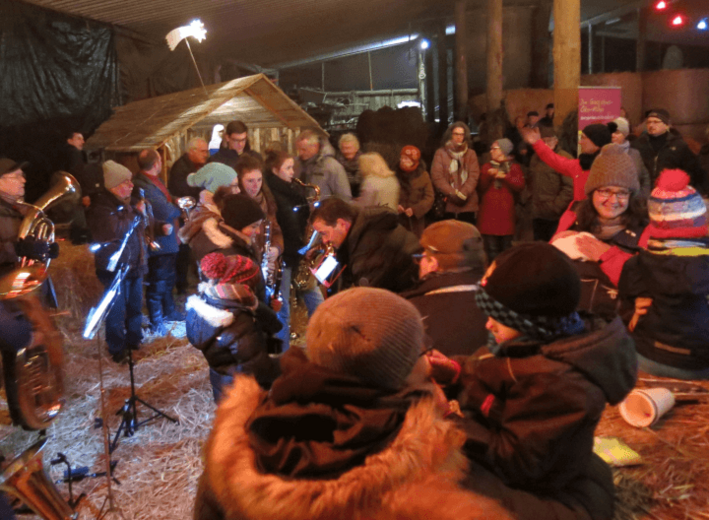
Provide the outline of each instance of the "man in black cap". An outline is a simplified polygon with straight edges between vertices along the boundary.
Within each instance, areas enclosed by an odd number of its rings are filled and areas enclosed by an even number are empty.
[[[709,186],[707,186],[707,174],[701,167],[697,157],[690,149],[679,133],[671,130],[671,122],[669,112],[663,109],[654,109],[649,111],[646,117],[646,131],[638,139],[634,140],[631,146],[640,152],[642,159],[650,174],[651,186],[653,188],[661,171],[665,169],[680,169],[688,173],[691,179],[691,185],[704,195],[709,194]]]
[[[553,127],[554,125],[553,121],[554,117],[554,111],[555,111],[553,102],[546,105],[545,112],[545,116],[539,120],[538,125],[541,127],[547,126],[548,127]]]
[[[36,260],[41,260],[49,257],[56,258],[59,246],[42,241],[36,241],[31,237],[18,242],[18,232],[27,207],[23,205],[24,200],[26,179],[23,169],[28,163],[19,163],[8,158],[0,158],[0,274],[4,274],[14,267],[18,257],[26,257]]]

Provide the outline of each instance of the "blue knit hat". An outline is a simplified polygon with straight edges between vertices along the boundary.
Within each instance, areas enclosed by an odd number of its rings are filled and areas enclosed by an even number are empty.
[[[224,164],[216,162],[212,162],[207,164],[194,173],[187,176],[187,184],[192,187],[196,187],[208,190],[214,194],[218,188],[222,186],[228,186],[237,178],[237,174],[234,169]]]

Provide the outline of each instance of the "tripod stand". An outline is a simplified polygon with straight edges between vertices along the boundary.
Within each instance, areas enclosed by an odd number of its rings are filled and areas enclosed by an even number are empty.
[[[135,391],[134,366],[131,348],[128,351],[128,361],[130,377],[131,394],[124,404],[116,413],[116,415],[122,415],[122,419],[111,444],[109,454],[114,451],[121,433],[123,432],[126,437],[132,436],[139,427],[157,418],[162,417],[174,423],[179,424],[178,419],[170,416],[138,397]],[[138,420],[137,403],[139,403],[153,411],[154,415],[141,421]]]

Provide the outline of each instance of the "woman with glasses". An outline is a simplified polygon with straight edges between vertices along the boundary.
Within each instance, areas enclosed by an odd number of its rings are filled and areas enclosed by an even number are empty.
[[[640,186],[632,159],[625,153],[622,147],[616,144],[605,145],[592,165],[585,187],[586,199],[574,202],[562,216],[556,233],[550,242],[574,260],[582,280],[583,290],[580,308],[610,318],[620,311],[618,304],[617,288],[624,263],[646,245],[647,241],[644,231],[648,222],[645,200],[640,194]]]
[[[478,208],[478,196],[476,191],[480,170],[477,156],[471,145],[470,130],[467,125],[461,122],[456,122],[447,129],[442,140],[442,147],[437,150],[434,157],[431,170],[431,179],[437,191],[445,197],[446,204],[443,218],[461,220],[475,225]]]

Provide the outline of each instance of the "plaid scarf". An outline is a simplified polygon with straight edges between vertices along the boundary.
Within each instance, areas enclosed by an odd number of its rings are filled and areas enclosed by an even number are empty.
[[[497,301],[487,294],[483,287],[479,287],[476,293],[476,302],[481,311],[498,322],[521,332],[527,339],[538,340],[547,342],[558,338],[583,333],[585,326],[577,312],[559,318],[543,316],[533,316],[516,312]],[[497,347],[494,337],[490,335],[488,347]]]

